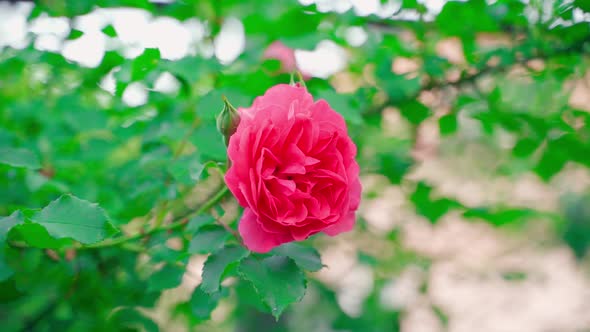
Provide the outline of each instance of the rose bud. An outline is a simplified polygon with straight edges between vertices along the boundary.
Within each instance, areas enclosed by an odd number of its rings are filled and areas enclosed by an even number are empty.
[[[355,159],[357,149],[347,132],[347,128],[343,117],[332,109],[325,100],[314,101],[304,86],[280,84],[271,88],[262,96],[255,99],[251,107],[238,109],[241,119],[236,131],[229,139],[228,154],[231,166],[225,176],[226,184],[244,210],[238,228],[245,245],[252,251],[264,253],[283,243],[303,240],[314,234],[322,232],[332,236],[352,229],[355,223],[355,212],[360,204],[361,188],[359,177],[359,166]]]
[[[226,146],[228,145],[229,137],[234,134],[240,122],[240,116],[236,109],[231,105],[225,96],[223,95],[224,107],[218,116],[216,120],[217,126],[218,131],[223,135]]]

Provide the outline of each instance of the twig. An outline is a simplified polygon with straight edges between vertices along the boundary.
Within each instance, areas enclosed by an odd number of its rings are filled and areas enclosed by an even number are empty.
[[[488,74],[501,73],[508,71],[516,65],[526,63],[531,60],[536,59],[542,59],[546,60],[558,56],[577,53],[583,53],[585,48],[586,43],[590,42],[590,36],[584,40],[580,41],[576,44],[567,46],[568,47],[557,48],[550,52],[543,52],[539,49],[531,56],[516,60],[515,62],[503,65],[495,66],[496,67],[488,66],[484,67],[476,73],[469,75],[464,75],[456,81],[432,81],[424,85],[414,94],[406,97],[402,100],[397,102],[401,103],[415,99],[423,92],[435,89],[440,89],[448,87],[454,87],[458,88],[464,85],[473,83],[481,77]],[[370,108],[364,113],[367,115],[378,113],[386,106],[392,104],[392,100],[387,100],[379,105]],[[517,47],[513,50],[516,51]]]
[[[217,223],[222,226],[225,230],[234,236],[239,243],[240,245],[245,246],[243,243],[243,241],[239,233],[228,225],[220,220],[221,219],[216,219]]]
[[[194,215],[200,214],[208,210],[216,204],[229,192],[228,188],[224,185],[221,189],[198,209],[177,218],[172,223],[153,228],[143,233],[139,233],[127,236],[125,236],[93,244],[80,247],[81,250],[87,249],[102,248],[116,246],[124,243],[133,241],[158,232],[172,230],[179,228],[186,224],[188,218]]]

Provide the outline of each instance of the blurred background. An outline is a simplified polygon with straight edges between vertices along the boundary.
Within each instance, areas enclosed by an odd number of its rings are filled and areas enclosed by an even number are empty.
[[[113,0],[44,0],[36,1],[0,1],[0,215],[42,207],[65,192],[101,204],[116,225],[132,233],[136,224],[151,219],[157,206],[191,206],[222,179],[214,174],[202,180],[194,162],[225,161],[225,148],[215,129],[214,117],[222,108],[222,93],[236,106],[247,106],[273,84],[289,83],[291,71],[300,70],[314,98],[324,98],[345,117],[358,150],[364,194],[355,231],[333,238],[318,235],[307,241],[320,251],[324,268],[308,275],[307,294],[277,321],[265,311],[252,290],[229,278],[233,291],[204,315],[190,297],[200,280],[205,254],[188,255],[177,286],[152,289],[144,265],[182,251],[172,234],[161,234],[147,243],[154,251],[137,253],[131,248],[82,252],[21,250],[7,246],[0,256],[0,318],[2,331],[156,331],[215,331],[590,332],[590,50],[590,0],[541,0],[309,0],[291,1],[185,0],[181,1]],[[14,147],[30,149],[39,157],[40,168],[15,168],[1,157]],[[230,198],[216,212],[233,225],[241,211]],[[179,145],[197,159],[170,157]],[[0,223],[0,240],[6,236]]]

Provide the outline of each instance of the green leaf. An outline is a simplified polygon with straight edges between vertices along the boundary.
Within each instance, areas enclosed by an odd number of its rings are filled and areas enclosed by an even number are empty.
[[[234,287],[237,297],[238,305],[245,307],[251,307],[255,308],[258,312],[267,312],[268,308],[261,297],[257,292],[251,282],[250,282],[241,278]]]
[[[409,170],[413,163],[413,160],[410,154],[411,148],[410,142],[393,138],[385,137],[379,135],[370,139],[364,144],[369,144],[377,149],[376,154],[372,159],[374,160],[377,171],[387,177],[392,184],[399,184],[402,180],[404,176]]]
[[[108,126],[107,114],[104,110],[89,108],[83,106],[79,96],[66,95],[57,102],[56,108],[63,109],[64,122],[71,126],[74,130],[82,132],[95,130],[96,131],[104,131]]]
[[[436,199],[431,198],[432,187],[423,182],[419,182],[414,192],[409,199],[414,203],[417,212],[427,218],[431,223],[435,223],[438,219],[444,215],[450,210],[462,206],[457,201],[446,198]]]
[[[279,71],[281,69],[282,65],[280,61],[276,59],[265,59],[261,66],[263,69],[264,70],[269,72],[270,73],[275,73]]]
[[[25,149],[18,148],[0,147],[0,164],[6,164],[15,167],[20,167],[32,169],[39,169],[41,166],[40,162],[37,156],[30,151]]]
[[[136,309],[132,308],[121,308],[113,312],[108,322],[113,325],[112,326],[111,330],[138,331],[155,332],[159,331],[159,326],[149,318],[145,316],[140,312]]]
[[[204,292],[210,293],[218,291],[220,286],[221,280],[223,276],[231,267],[236,265],[236,264],[250,253],[242,247],[238,246],[228,246],[210,255],[205,263],[203,268],[201,289],[202,288]]]
[[[582,259],[590,253],[590,221],[590,194],[578,195],[580,194],[567,194],[562,196],[562,205],[564,212],[564,220],[559,233],[564,242],[570,247],[577,258]]]
[[[192,254],[204,254],[209,253],[218,249],[222,247],[225,242],[230,235],[223,227],[215,225],[201,227],[194,235],[190,243],[188,251]]]
[[[113,26],[109,24],[101,30],[103,33],[109,37],[113,38],[117,36],[117,33]]]
[[[38,190],[50,181],[50,180],[38,172],[36,171],[29,171],[26,175],[25,182],[28,189],[32,192],[34,192]],[[57,183],[53,182],[51,184],[55,185]]]
[[[305,35],[293,37],[285,38],[281,38],[281,39],[285,45],[293,49],[313,50],[323,39],[329,38],[330,37],[320,31],[314,31],[316,32]]]
[[[220,65],[218,62],[210,59],[205,59],[199,56],[189,56],[178,60],[173,61],[161,60],[160,64],[164,70],[168,71],[178,79],[189,87],[195,82],[218,70]],[[192,68],[189,70],[186,68]]]
[[[388,153],[381,153],[377,156],[378,164],[378,169],[381,174],[385,175],[392,184],[399,184],[405,175],[412,165],[412,160],[408,156]]]
[[[331,90],[327,90],[319,94],[320,98],[324,99],[328,102],[332,109],[339,113],[343,116],[346,121],[352,124],[359,125],[363,123],[363,121],[360,110],[352,106],[352,96],[349,95],[339,94]]]
[[[528,217],[536,215],[535,211],[524,208],[513,208],[499,209],[493,210],[483,207],[485,208],[477,208],[469,209],[462,214],[466,218],[480,218],[487,221],[492,224],[496,226],[500,226],[506,224],[513,223]]]
[[[21,297],[25,294],[23,289],[21,291],[14,280],[6,280],[0,283],[0,290],[2,290],[0,293],[0,303],[9,303]],[[4,328],[4,323],[3,326]]]
[[[556,174],[562,170],[565,165],[567,161],[567,156],[565,155],[565,151],[561,151],[560,149],[553,148],[549,145],[545,150],[541,158],[537,164],[534,169],[537,174],[545,181],[549,180]]]
[[[435,20],[438,27],[443,34],[464,38],[473,36],[476,32],[492,32],[498,29],[497,24],[487,11],[487,5],[485,0],[471,0],[465,2],[451,1],[447,2]]]
[[[554,28],[552,32],[557,36],[563,39],[563,41],[571,45],[580,42],[584,42],[590,35],[590,27],[585,20],[572,25],[566,26],[561,25]]]
[[[447,114],[442,116],[439,120],[439,128],[441,135],[450,135],[456,132],[458,127],[457,118],[456,114],[452,113],[451,114]]]
[[[151,257],[149,258],[154,262],[166,262],[170,263],[185,262],[190,256],[186,251],[182,250],[175,250],[169,247],[164,243],[159,243],[149,249],[148,253]],[[151,238],[152,241],[157,241],[157,239]]]
[[[518,141],[515,145],[512,151],[513,155],[517,157],[527,157],[531,155],[539,146],[541,143],[541,141],[528,138],[522,138],[518,140]]]
[[[9,216],[0,218],[0,249],[1,247],[3,242],[5,242],[8,233],[11,229],[14,226],[23,222],[24,219],[21,212],[20,211],[16,211]]]
[[[374,267],[378,266],[379,262],[379,260],[375,257],[371,255],[359,250],[358,252],[357,250],[357,256],[359,263],[369,266]]]
[[[212,292],[208,293],[204,291],[201,287],[197,287],[194,291],[189,302],[191,312],[193,316],[200,320],[206,320],[210,318],[212,312],[217,306],[221,298],[226,295],[227,292],[225,288],[219,291]]]
[[[0,247],[0,282],[5,280],[11,277],[14,273],[14,272],[10,266],[6,263],[5,258],[4,247]]]
[[[211,91],[199,99],[196,106],[196,111],[199,117],[204,120],[215,120],[217,116],[222,110],[224,106],[223,97],[224,95],[234,107],[248,107],[250,103],[250,98],[234,89],[223,88],[221,89],[216,89]]]
[[[410,101],[406,102],[399,105],[399,108],[402,116],[408,120],[411,124],[417,125],[428,118],[432,113],[428,107],[421,103],[415,100]]]
[[[217,115],[221,112],[224,106],[223,100],[222,98],[224,94],[217,90],[213,90],[200,98],[196,105],[196,111],[199,117],[200,118],[206,120],[212,120],[216,119]],[[233,102],[230,98],[230,102],[233,103]]]
[[[67,38],[69,40],[74,40],[79,38],[85,34],[81,31],[76,29],[71,29],[70,33]]]
[[[389,72],[382,74],[384,75],[381,83],[383,87],[389,98],[389,102],[392,104],[395,104],[406,101],[413,98],[417,96],[421,88],[420,81],[418,77],[412,78],[407,78],[402,75],[398,75],[391,73],[389,67],[388,68]]]
[[[63,246],[72,242],[70,239],[56,239],[50,235],[47,229],[40,224],[27,222],[14,226],[14,228],[20,235],[25,242],[29,245],[33,247],[42,248],[59,248]]]
[[[148,291],[160,291],[166,289],[175,288],[181,283],[184,272],[184,270],[179,267],[172,265],[165,265],[163,268],[151,275],[148,281]]]
[[[440,78],[444,77],[446,69],[449,67],[449,63],[447,59],[436,56],[432,56],[426,55],[424,59],[424,69],[429,76],[436,78]]]
[[[214,121],[207,121],[197,128],[194,132],[191,138],[191,142],[196,145],[200,154],[213,160],[220,161],[225,161],[227,155],[227,151],[222,136],[218,132]]]
[[[581,9],[585,12],[590,12],[590,2],[586,0],[574,0],[574,6],[575,6]]]
[[[64,195],[59,198],[31,217],[31,221],[43,226],[51,236],[57,239],[67,238],[71,238],[84,244],[89,244],[98,242],[105,239],[113,234],[113,227],[109,222],[104,210],[96,204],[83,200],[71,195]]]
[[[287,243],[275,248],[271,253],[284,256],[291,258],[298,266],[302,268],[313,272],[318,271],[324,266],[321,261],[321,258],[318,252],[312,247],[308,247],[300,244],[294,243]]]
[[[272,314],[277,320],[285,309],[292,303],[298,302],[303,298],[306,288],[306,280],[303,273],[292,259],[280,256],[273,256],[261,260],[251,257],[242,260],[239,267],[239,272],[243,279],[250,281],[265,304],[269,307]]]
[[[456,99],[455,103],[455,107],[457,111],[462,109],[467,105],[468,105],[479,102],[481,100],[468,95],[459,95]]]
[[[186,231],[189,233],[193,233],[195,232],[203,226],[212,224],[216,221],[214,217],[210,215],[197,215],[199,216],[192,217],[189,221],[187,226],[186,227]]]
[[[205,166],[202,164],[197,156],[193,154],[181,157],[175,160],[168,164],[167,168],[168,172],[172,175],[177,182],[181,184],[188,185],[194,184],[200,179]]]
[[[132,64],[131,73],[131,77],[132,81],[140,80],[146,77],[148,73],[154,69],[158,64],[160,60],[160,53],[159,49],[155,48],[146,48],[143,53],[133,60]]]
[[[429,10],[421,3],[417,3],[419,2],[416,0],[402,0],[402,8],[407,9],[415,9],[420,13],[425,13]]]

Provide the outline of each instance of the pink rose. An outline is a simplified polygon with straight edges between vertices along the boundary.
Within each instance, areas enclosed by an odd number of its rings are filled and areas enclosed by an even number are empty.
[[[278,60],[281,64],[281,71],[288,73],[298,70],[294,50],[279,41],[276,41],[268,46],[263,55],[263,59],[273,59]],[[305,80],[311,79],[311,76],[307,74],[302,72],[302,75]]]
[[[323,232],[332,236],[352,229],[355,222],[355,212],[360,204],[361,186],[359,179],[359,166],[355,160],[356,146],[349,137],[344,119],[324,100],[315,101],[304,87],[281,84],[271,88],[262,96],[255,99],[251,107],[238,109],[241,119],[236,132],[230,137],[228,152],[231,166],[225,177],[227,185],[245,211],[239,223],[239,231],[246,246],[254,252],[266,252],[283,243],[303,240],[316,233]]]

